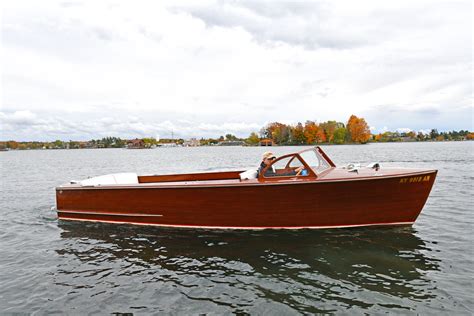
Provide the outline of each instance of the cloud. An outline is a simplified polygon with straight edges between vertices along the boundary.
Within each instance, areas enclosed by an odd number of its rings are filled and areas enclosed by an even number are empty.
[[[414,129],[472,129],[472,14],[470,1],[399,1],[390,3],[368,0],[353,2],[321,1],[307,2],[215,1],[179,3],[172,1],[115,2],[110,0],[84,1],[9,1],[4,7],[2,25],[2,113],[2,134],[12,138],[93,138],[108,132],[122,135],[165,134],[172,128],[184,136],[218,136],[224,132],[246,133],[271,121],[293,122],[336,120],[345,122],[352,113],[365,117],[370,126],[405,127]],[[12,119],[22,123],[15,128]]]
[[[412,129],[404,127],[400,127],[402,128],[397,128],[396,131],[400,133],[407,133],[412,131]]]
[[[204,4],[179,6],[172,7],[175,12],[186,12],[203,21],[210,27],[241,28],[247,31],[258,41],[264,43],[284,43],[290,45],[300,45],[308,49],[350,49],[367,46],[377,46],[383,43],[396,40],[406,36],[408,32],[423,30],[429,28],[439,29],[440,9],[449,12],[458,10],[464,5],[459,3],[448,6],[446,2],[420,1],[415,3],[407,1],[399,1],[396,5],[383,3],[375,1],[358,1],[357,3],[322,1],[297,2],[293,1],[212,1]]]
[[[241,28],[250,33],[257,41],[268,44],[273,42],[291,45],[301,45],[309,49],[324,48],[345,49],[365,45],[368,37],[359,36],[343,26],[343,20],[334,21],[330,19],[333,14],[331,6],[325,2],[264,1],[260,2],[252,1],[220,1],[209,5],[193,6],[178,6],[173,8],[175,12],[186,12],[203,21],[210,27]]]
[[[463,129],[456,126],[465,126],[464,129],[473,129],[472,121],[473,115],[473,111],[472,106],[457,107],[449,108],[443,108],[443,105],[422,105],[420,106],[407,104],[399,105],[388,104],[373,107],[367,111],[363,112],[362,116],[365,117],[368,122],[375,121],[379,122],[384,128],[380,129],[379,132],[410,129],[408,130],[431,130],[431,128],[436,128],[441,131],[456,130]],[[418,126],[424,126],[427,128],[421,128]],[[420,122],[426,122],[421,125]]]
[[[5,124],[16,125],[23,125],[32,124],[36,123],[36,115],[31,112],[27,110],[23,111],[15,111],[15,112],[11,114],[7,114],[0,112],[0,118],[1,122]]]
[[[229,133],[244,137],[248,136],[253,131],[257,131],[261,128],[262,124],[242,122],[214,124],[194,122],[186,120],[180,120],[173,122],[168,120],[158,121],[134,117],[124,118],[111,116],[94,119],[66,119],[56,116],[50,116],[46,118],[42,118],[38,115],[29,111],[18,111],[11,113],[0,112],[0,123],[2,127],[2,138],[6,139],[29,140],[54,140],[58,138],[66,140],[81,140],[92,139],[110,136],[116,136],[124,138],[147,137],[154,137],[160,134],[162,138],[181,137],[187,138],[214,137]]]

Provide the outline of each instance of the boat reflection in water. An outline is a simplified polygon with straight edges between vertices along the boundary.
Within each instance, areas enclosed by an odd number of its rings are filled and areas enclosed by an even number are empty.
[[[435,285],[429,278],[429,272],[439,270],[437,260],[429,256],[429,246],[416,235],[416,230],[410,227],[398,227],[375,229],[363,228],[336,230],[224,231],[163,228],[91,223],[60,222],[61,235],[67,246],[55,251],[68,260],[55,277],[57,283],[75,288],[81,284],[102,284],[105,292],[115,294],[115,287],[144,294],[130,295],[147,311],[154,311],[153,306],[183,312],[200,311],[195,305],[207,303],[225,309],[218,312],[265,312],[265,304],[273,304],[271,310],[284,313],[292,311],[315,313],[341,310],[379,312],[389,309],[404,312],[408,310],[419,310],[420,302],[427,302],[435,298]],[[91,269],[77,271],[78,263]],[[169,303],[170,296],[175,303]]]

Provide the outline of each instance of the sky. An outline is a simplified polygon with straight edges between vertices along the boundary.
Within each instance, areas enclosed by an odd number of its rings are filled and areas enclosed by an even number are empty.
[[[10,0],[2,2],[0,140],[85,140],[113,136],[125,138],[146,137],[216,137],[229,133],[244,137],[273,121],[291,124],[313,120],[320,122],[335,120],[346,123],[351,114],[365,118],[373,132],[437,129],[441,131],[466,129],[473,130],[473,9],[471,0],[322,1],[125,1],[91,0],[37,1]]]

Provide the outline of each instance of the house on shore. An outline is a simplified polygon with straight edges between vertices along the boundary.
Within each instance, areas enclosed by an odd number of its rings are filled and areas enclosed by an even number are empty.
[[[129,140],[127,143],[127,148],[130,149],[143,149],[147,148],[145,142],[141,139],[135,139],[133,140]]]
[[[200,146],[200,142],[199,140],[195,138],[191,138],[190,140],[183,142],[183,146],[186,147],[195,147]]]
[[[273,146],[275,145],[272,139],[262,139],[261,141],[260,139],[259,146]]]

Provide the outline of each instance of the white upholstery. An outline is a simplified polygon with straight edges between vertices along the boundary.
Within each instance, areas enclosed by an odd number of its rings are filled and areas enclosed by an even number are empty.
[[[112,174],[95,177],[87,179],[80,181],[81,186],[93,186],[102,185],[125,184],[138,184],[138,177],[136,173],[118,173],[116,174]]]
[[[256,179],[258,175],[258,171],[255,169],[251,169],[249,170],[248,170],[239,174],[241,180],[243,180]]]
[[[367,168],[371,168],[374,169],[378,167],[379,168],[380,168],[380,164],[377,162],[373,162],[369,164],[365,167]]]

